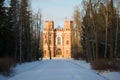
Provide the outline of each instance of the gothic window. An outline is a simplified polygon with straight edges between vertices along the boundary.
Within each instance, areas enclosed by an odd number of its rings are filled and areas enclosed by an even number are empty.
[[[59,36],[57,39],[57,44],[60,45],[61,43],[61,38]]]
[[[67,46],[69,44],[69,40],[67,40],[66,42]]]

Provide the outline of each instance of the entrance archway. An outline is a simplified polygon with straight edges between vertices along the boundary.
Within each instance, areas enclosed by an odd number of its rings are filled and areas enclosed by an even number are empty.
[[[62,51],[59,47],[56,51],[56,56],[58,57],[62,55]]]

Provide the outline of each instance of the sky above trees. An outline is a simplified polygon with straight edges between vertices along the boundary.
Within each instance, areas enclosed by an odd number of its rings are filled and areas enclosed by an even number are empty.
[[[35,12],[39,9],[41,9],[42,13],[42,18],[44,21],[47,20],[54,20],[55,27],[59,26],[58,25],[63,27],[65,18],[70,19],[72,19],[73,14],[74,10],[74,7],[77,5],[81,5],[81,1],[83,0],[31,0],[31,5],[33,12]]]

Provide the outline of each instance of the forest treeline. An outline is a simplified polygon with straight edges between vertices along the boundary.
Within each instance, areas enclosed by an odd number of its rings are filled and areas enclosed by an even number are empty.
[[[108,61],[108,62],[113,60],[114,62],[112,63],[115,63],[114,59],[118,63],[114,64],[110,64],[113,65],[119,65],[119,69],[120,67],[119,61],[120,55],[120,1],[118,0],[83,0],[82,3],[82,10],[80,10],[81,8],[81,6],[76,6],[74,12],[74,17],[73,15],[74,21],[74,25],[72,33],[73,33],[74,38],[73,40],[74,44],[71,44],[74,46],[78,48],[78,50],[77,48],[78,54],[77,52],[73,54],[73,57],[79,59],[77,58],[82,58],[90,62],[96,61],[100,61],[101,59],[101,62],[94,62],[96,63],[100,63],[99,67],[103,62],[103,65],[105,61],[104,60]],[[103,67],[105,67],[104,65]]]
[[[89,62],[93,62],[95,63],[99,66],[103,64],[107,66],[108,68],[112,66],[109,65],[116,65],[120,67],[119,61],[120,57],[120,2],[119,0],[113,1],[115,0],[83,0],[82,3],[82,9],[78,6],[75,7],[73,19],[74,24],[72,28],[72,57],[76,59],[82,58],[88,61]],[[14,63],[22,63],[22,62],[38,60],[40,58],[42,59],[43,54],[42,49],[42,17],[41,10],[37,10],[39,11],[35,13],[32,12],[29,0],[10,0],[10,2],[9,6],[6,6],[5,1],[6,0],[0,0],[0,71],[4,71],[4,70],[8,69],[9,66],[6,67],[6,65],[10,65],[9,62],[13,64]],[[99,62],[94,62],[94,61],[98,61]],[[4,64],[7,63],[8,61],[8,64]],[[98,64],[96,63],[100,63],[101,64]]]
[[[39,38],[42,37],[42,20],[41,11],[39,10],[35,13],[32,12],[29,0],[11,0],[9,1],[9,5],[6,5],[5,0],[0,0],[0,58],[9,57],[13,58],[15,62],[22,63],[22,62],[38,60],[41,56],[42,59],[42,48],[40,42],[43,41]]]

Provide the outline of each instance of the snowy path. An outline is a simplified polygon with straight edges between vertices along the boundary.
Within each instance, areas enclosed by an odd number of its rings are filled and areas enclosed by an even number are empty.
[[[26,71],[21,72],[18,74],[17,74],[9,79],[7,80],[108,80],[103,77],[99,75],[95,72],[91,70],[87,69],[84,68],[78,65],[74,64],[74,63],[67,60],[45,60],[42,62],[38,62],[41,63],[37,65]]]

